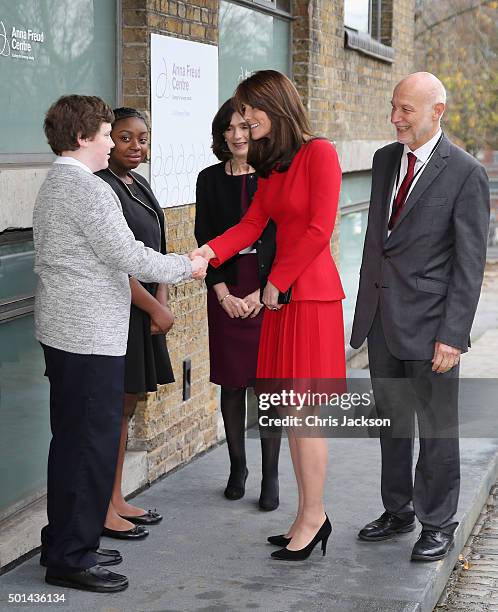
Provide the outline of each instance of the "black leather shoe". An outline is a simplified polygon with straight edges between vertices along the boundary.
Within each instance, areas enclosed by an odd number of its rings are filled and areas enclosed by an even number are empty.
[[[45,578],[46,583],[57,586],[102,593],[124,591],[128,586],[128,580],[126,576],[112,572],[97,565],[88,569],[78,572],[65,575],[60,575],[47,570]]]
[[[95,551],[95,553],[97,560],[97,564],[101,566],[109,566],[116,565],[120,564],[123,560],[121,555],[118,550],[106,549],[100,549],[100,548]],[[41,554],[40,559],[40,565],[47,568],[47,564],[43,554]]]
[[[453,534],[449,534],[436,530],[423,530],[413,548],[411,560],[416,561],[436,561],[445,558],[449,551],[453,546],[454,540]]]
[[[266,539],[270,544],[275,545],[281,547],[285,547],[288,545],[291,540],[291,538],[284,537],[286,536],[282,534],[280,535],[270,536]]]
[[[145,514],[137,516],[129,516],[119,515],[124,519],[129,521],[136,525],[151,525],[158,524],[164,518],[155,510],[149,510]]]
[[[264,479],[263,477],[261,484],[261,491],[258,504],[260,509],[264,511],[273,511],[279,507],[279,487],[278,478],[274,479]]]
[[[224,496],[228,499],[233,501],[241,499],[245,494],[245,483],[247,479],[248,475],[247,467],[242,478],[230,474],[224,493]]]
[[[366,541],[381,541],[389,539],[393,537],[397,534],[410,532],[415,529],[415,521],[413,516],[407,519],[401,519],[386,511],[376,520],[365,525],[358,534],[359,539]]]
[[[115,530],[104,527],[102,532],[102,536],[118,539],[128,540],[136,540],[145,538],[149,535],[149,531],[142,526],[135,526],[134,528],[127,530],[122,531],[120,530]]]

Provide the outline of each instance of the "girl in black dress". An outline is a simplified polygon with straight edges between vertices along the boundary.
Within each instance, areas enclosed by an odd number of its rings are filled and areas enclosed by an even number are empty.
[[[245,250],[219,268],[208,267],[206,279],[207,294],[211,382],[221,385],[221,408],[230,460],[230,474],[224,494],[228,499],[235,500],[244,497],[247,474],[245,447],[246,390],[255,380],[260,332],[263,312],[260,297],[260,287],[264,285],[275,253],[275,227],[271,222],[253,248]],[[222,105],[212,122],[213,152],[222,162],[205,169],[198,175],[196,203],[195,236],[200,246],[238,223],[248,208],[257,187],[257,175],[247,162],[249,127],[229,100]],[[279,429],[261,438],[262,458],[262,477],[259,507],[268,511],[276,509],[279,503],[278,466],[281,433]]]
[[[104,535],[120,539],[140,539],[149,534],[144,525],[156,524],[163,518],[157,512],[140,508],[127,503],[122,495],[122,475],[129,420],[135,409],[139,393],[157,391],[157,385],[173,382],[174,378],[164,336],[172,326],[174,318],[168,306],[168,286],[162,284],[141,282],[130,277],[132,297],[128,342],[125,363],[125,395],[119,454],[113,491],[105,523]],[[108,169],[98,172],[98,176],[110,184],[120,200],[126,220],[136,239],[162,253],[166,252],[163,211],[153,194],[149,184],[140,174],[131,171],[146,159],[148,148],[148,126],[142,114],[131,108],[119,108],[114,110],[115,117],[111,134],[115,146],[111,151]]]

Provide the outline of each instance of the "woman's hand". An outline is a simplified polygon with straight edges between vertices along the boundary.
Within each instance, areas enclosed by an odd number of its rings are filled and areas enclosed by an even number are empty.
[[[278,310],[282,308],[282,304],[278,304],[279,289],[273,285],[269,280],[265,287],[262,300],[264,305],[270,310]]]
[[[163,283],[159,283],[155,294],[155,298],[161,305],[165,306],[169,306],[169,289],[168,285]]]
[[[249,314],[248,307],[242,299],[231,295],[229,290],[225,282],[221,282],[213,285],[213,289],[221,306],[230,317],[231,318],[244,318]]]
[[[203,257],[207,261],[208,261],[216,256],[214,252],[208,244],[205,244],[195,249],[188,255],[192,261],[195,257],[199,256]]]
[[[247,296],[243,300],[248,307],[249,310],[243,318],[249,317],[254,319],[259,313],[263,307],[263,305],[260,301],[260,290],[259,288]]]
[[[174,315],[169,306],[169,290],[168,285],[162,283],[158,285],[156,292],[155,297],[159,305],[158,309],[159,315],[157,315],[158,321],[154,320],[154,310],[151,316],[151,334],[165,334],[170,330],[174,323]],[[167,329],[165,324],[168,324]],[[162,324],[163,330],[161,327]]]
[[[162,305],[158,302],[157,306],[150,315],[151,319],[151,334],[154,335],[167,334],[173,325],[174,321],[174,316],[172,312],[168,306]]]
[[[220,304],[230,318],[245,318],[249,313],[249,308],[243,299],[237,297],[232,295],[233,294],[228,294],[220,300]]]

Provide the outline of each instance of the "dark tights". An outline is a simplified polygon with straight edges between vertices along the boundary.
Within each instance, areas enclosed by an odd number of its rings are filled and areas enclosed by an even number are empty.
[[[230,473],[234,478],[240,478],[244,476],[246,468],[245,435],[246,406],[245,404],[246,388],[240,388],[234,389],[223,386],[221,388],[221,411],[223,419],[230,461]]]
[[[241,481],[245,479],[246,466],[245,437],[246,405],[246,388],[239,388],[235,389],[221,386],[221,411],[224,423],[230,462],[230,477],[232,481]],[[265,428],[261,433],[262,471],[262,487],[261,494],[264,502],[269,498],[278,497],[278,465],[281,437],[281,428]]]

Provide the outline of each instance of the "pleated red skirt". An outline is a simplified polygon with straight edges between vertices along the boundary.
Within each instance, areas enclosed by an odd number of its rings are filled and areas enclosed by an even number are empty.
[[[341,301],[326,302],[322,301],[293,301],[276,311],[265,310],[261,333],[258,357],[257,378],[269,379],[282,378],[304,379],[331,378],[344,379],[346,374],[343,314]]]

